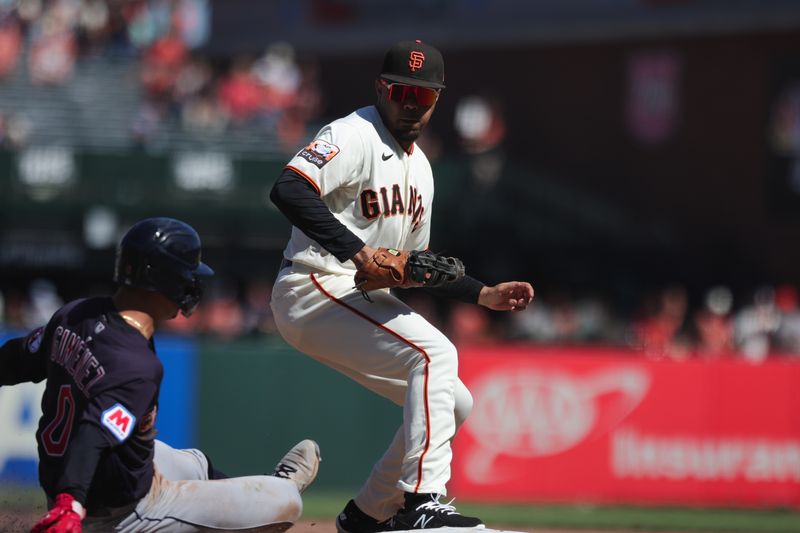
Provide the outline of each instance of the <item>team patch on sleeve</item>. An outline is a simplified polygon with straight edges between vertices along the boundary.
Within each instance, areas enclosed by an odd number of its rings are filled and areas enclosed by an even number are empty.
[[[38,352],[42,342],[43,338],[44,331],[44,327],[40,327],[30,332],[26,339],[26,348],[28,352],[32,354]]]
[[[297,154],[297,156],[310,162],[319,168],[321,168],[334,158],[340,151],[338,147],[325,141],[318,139],[316,139]]]
[[[122,443],[132,432],[135,426],[136,418],[125,407],[118,403],[103,412],[101,418],[102,424],[111,431],[112,434]]]

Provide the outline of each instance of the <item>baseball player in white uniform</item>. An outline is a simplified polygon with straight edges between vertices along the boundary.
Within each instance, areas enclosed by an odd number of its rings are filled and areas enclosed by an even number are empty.
[[[289,344],[403,407],[403,424],[359,492],[337,518],[337,531],[344,533],[368,533],[393,529],[449,527],[484,527],[480,519],[461,515],[452,504],[440,501],[450,477],[451,441],[472,408],[472,396],[458,377],[457,350],[445,335],[384,288],[368,292],[366,299],[354,285],[354,277],[380,247],[410,251],[428,248],[434,190],[431,165],[414,141],[428,122],[444,86],[444,62],[438,49],[419,41],[398,42],[386,53],[381,72],[375,83],[377,103],[328,124],[287,165],[271,192],[271,199],[293,224],[292,232],[272,294],[271,304],[279,331]],[[530,283],[511,281],[489,287],[468,276],[440,288],[427,290],[497,310],[523,310],[531,300],[534,293]]]

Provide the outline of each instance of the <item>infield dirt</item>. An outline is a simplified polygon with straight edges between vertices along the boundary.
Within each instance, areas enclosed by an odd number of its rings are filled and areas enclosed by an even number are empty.
[[[39,518],[41,513],[12,511],[0,511],[0,533],[7,533],[28,532],[33,523]],[[619,530],[563,529],[526,528],[518,526],[503,526],[499,524],[492,524],[493,529],[482,530],[487,533],[503,532],[534,533],[634,533],[633,531]],[[288,533],[336,533],[335,520],[319,520],[305,519],[300,521],[290,529]],[[647,533],[647,530],[636,529],[635,533]],[[675,531],[671,532],[659,531],[659,533],[686,533]]]
[[[618,530],[603,530],[581,529],[577,530],[565,529],[522,528],[518,526],[512,526],[504,527],[493,524],[494,528],[481,530],[488,533],[518,532],[519,533],[632,533],[632,531]],[[336,533],[335,521],[331,520],[301,520],[290,529],[288,533]],[[647,530],[637,529],[635,533],[647,533]],[[661,531],[658,533],[686,533],[675,531],[671,532]]]

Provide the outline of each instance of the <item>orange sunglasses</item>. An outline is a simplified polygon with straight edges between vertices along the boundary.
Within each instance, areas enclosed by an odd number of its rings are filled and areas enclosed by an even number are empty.
[[[412,94],[417,104],[425,107],[433,105],[437,100],[441,90],[436,89],[410,85],[394,82],[390,83],[385,80],[381,79],[381,83],[387,87],[389,99],[401,103],[405,102]]]

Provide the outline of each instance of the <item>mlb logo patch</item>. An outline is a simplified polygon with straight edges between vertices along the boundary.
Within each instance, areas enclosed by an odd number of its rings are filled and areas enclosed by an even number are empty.
[[[121,442],[128,438],[135,426],[136,421],[136,417],[131,414],[125,407],[118,403],[102,412],[101,420],[102,424],[111,431],[112,434]]]
[[[313,141],[305,148],[298,153],[298,156],[310,162],[319,168],[321,168],[336,156],[339,152],[339,148],[332,144],[322,140],[318,139]]]

